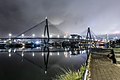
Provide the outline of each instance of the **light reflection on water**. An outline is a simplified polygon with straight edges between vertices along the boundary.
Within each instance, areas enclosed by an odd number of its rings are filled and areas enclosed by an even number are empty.
[[[87,57],[86,51],[78,51],[81,53],[77,55],[74,55],[77,54],[77,52],[74,52],[74,54],[70,51],[68,52],[49,52],[49,54],[48,56],[48,52],[27,52],[23,51],[21,52],[1,52],[0,55],[0,79],[3,80],[11,80],[9,79],[14,80],[51,80],[51,78],[55,77],[56,74],[60,74],[66,70],[64,69],[78,70],[82,64],[83,65],[86,61]],[[48,74],[45,74],[46,73]]]

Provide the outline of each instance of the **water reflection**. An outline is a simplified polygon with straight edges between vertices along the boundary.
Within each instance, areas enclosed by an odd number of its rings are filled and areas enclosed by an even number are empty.
[[[71,50],[62,52],[62,50],[59,50],[55,52],[56,48],[55,50],[51,52],[50,49],[52,48],[45,47],[41,49],[46,51],[44,52],[40,51],[40,52],[36,50],[37,51],[29,51],[27,48],[25,51],[25,49],[21,51],[16,49],[12,49],[4,50],[0,53],[0,71],[2,68],[2,72],[0,73],[0,78],[1,76],[3,77],[2,80],[4,80],[5,77],[9,77],[7,78],[14,80],[17,78],[19,78],[16,80],[27,80],[25,79],[31,80],[35,80],[33,79],[40,80],[51,80],[56,74],[60,74],[66,70],[64,69],[68,69],[75,70],[79,69],[81,65],[83,65],[86,61],[87,57],[86,50]],[[8,53],[9,58],[8,59],[5,53]],[[1,73],[5,73],[7,74],[2,75]],[[10,69],[8,68],[11,67]],[[8,74],[10,75],[5,75]]]

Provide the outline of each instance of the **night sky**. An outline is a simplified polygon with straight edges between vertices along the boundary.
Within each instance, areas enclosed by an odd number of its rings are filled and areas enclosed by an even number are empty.
[[[8,33],[12,33],[12,34],[16,35],[27,29],[28,29],[32,26],[38,23],[42,20],[47,16],[49,20],[52,24],[56,25],[56,27],[65,32],[72,33],[79,33],[79,34],[84,31],[89,26],[91,27],[93,32],[96,34],[116,33],[119,33],[120,31],[120,0],[0,0],[0,36],[7,36]],[[36,32],[39,31],[38,29]]]

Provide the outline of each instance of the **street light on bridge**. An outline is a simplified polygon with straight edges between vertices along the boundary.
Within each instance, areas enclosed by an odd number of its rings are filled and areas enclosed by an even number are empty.
[[[65,39],[67,36],[64,36]]]
[[[60,36],[61,35],[57,35],[58,39]]]
[[[10,33],[7,35],[10,37],[12,37],[12,34]]]
[[[54,35],[50,35],[50,38],[54,37],[52,36]]]
[[[24,37],[24,34],[20,35],[23,37]]]
[[[43,33],[42,36],[43,37],[44,37]]]
[[[35,34],[32,34],[32,37],[35,37]]]

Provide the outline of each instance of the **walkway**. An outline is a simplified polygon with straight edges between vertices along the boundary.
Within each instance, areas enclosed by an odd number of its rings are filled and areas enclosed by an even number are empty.
[[[90,66],[91,78],[90,76],[91,80],[120,80],[120,66],[118,66],[114,64],[112,64],[111,60],[108,59],[106,55],[100,54],[94,53],[96,54],[92,54],[91,57]]]

